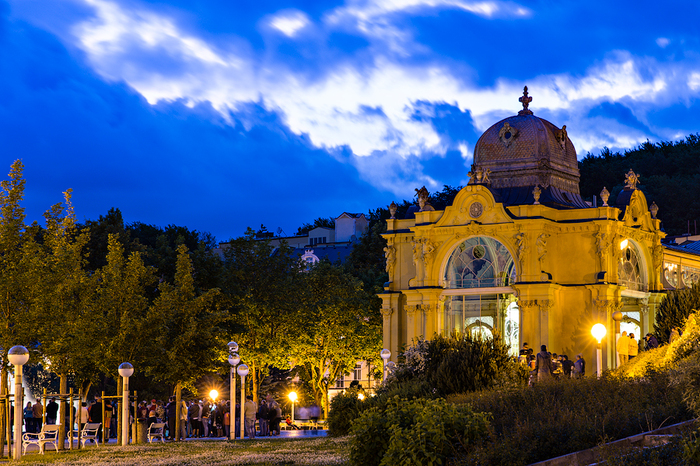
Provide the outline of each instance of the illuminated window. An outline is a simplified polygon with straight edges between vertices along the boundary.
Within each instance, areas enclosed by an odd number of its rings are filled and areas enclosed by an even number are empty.
[[[643,269],[639,253],[634,243],[629,240],[623,240],[621,247],[621,253],[618,268],[618,280],[619,284],[627,286],[628,290],[642,291],[646,291],[647,286],[646,279]]]
[[[700,269],[695,267],[683,266],[682,269],[682,278],[683,284],[687,287],[692,287],[696,283],[700,282]]]
[[[664,277],[668,284],[674,288],[678,288],[678,265],[673,263],[665,262],[663,271]]]
[[[453,289],[460,288],[500,287],[509,285],[515,281],[516,270],[512,256],[506,247],[496,239],[485,237],[474,237],[463,242],[454,250],[449,259],[444,276],[447,288]]]
[[[362,376],[362,368],[361,364],[356,364],[355,368],[353,370],[353,379],[356,380],[361,380]]]

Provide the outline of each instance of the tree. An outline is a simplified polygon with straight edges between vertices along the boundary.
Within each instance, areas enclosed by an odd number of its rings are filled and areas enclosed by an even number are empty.
[[[294,339],[296,326],[294,322],[302,305],[299,294],[298,278],[300,273],[299,258],[293,255],[293,251],[285,244],[275,248],[268,239],[256,239],[256,233],[248,227],[245,236],[230,241],[224,252],[225,274],[223,290],[240,327],[231,329],[240,347],[240,355],[251,371],[250,378],[253,389],[253,395],[257,401],[260,383],[271,367],[283,369],[289,367],[289,341]]]
[[[367,360],[381,351],[381,319],[378,309],[372,305],[372,296],[363,290],[361,282],[339,268],[323,261],[313,267],[305,276],[305,293],[304,306],[300,308],[296,321],[299,331],[298,336],[294,341],[291,350],[294,361],[304,380],[310,384],[316,402],[328,413],[328,387],[336,382],[339,376],[354,368],[358,360]]]
[[[659,342],[667,342],[669,338],[672,327],[682,328],[690,314],[696,311],[700,310],[700,283],[695,283],[693,287],[670,291],[662,300],[657,311],[654,330]]]
[[[335,229],[335,219],[330,217],[326,218],[320,216],[311,223],[305,223],[297,229],[296,236],[302,236],[306,234],[313,229],[321,227],[324,228]]]
[[[183,244],[178,247],[178,254],[174,284],[163,282],[159,285],[159,294],[150,308],[142,337],[149,343],[147,351],[149,360],[145,368],[146,374],[158,381],[176,386],[177,419],[176,432],[179,432],[179,424],[181,404],[181,391],[184,385],[194,389],[194,381],[207,373],[214,371],[226,342],[223,326],[229,316],[227,312],[221,310],[218,302],[219,290],[214,289],[198,295],[194,287],[193,270],[187,247]]]

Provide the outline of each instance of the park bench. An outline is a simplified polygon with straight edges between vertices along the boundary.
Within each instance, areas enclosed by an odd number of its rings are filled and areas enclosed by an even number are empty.
[[[99,447],[99,440],[98,433],[101,423],[86,423],[83,428],[80,434],[80,441],[83,448],[85,447],[85,443],[89,440],[93,440]]]
[[[153,423],[148,427],[147,438],[149,443],[152,443],[153,440],[159,438],[164,444],[164,434],[166,423]]]
[[[22,444],[23,454],[25,454],[28,446],[34,444],[39,446],[40,453],[44,455],[45,445],[50,443],[58,452],[59,431],[60,425],[54,425],[44,424],[41,431],[38,433],[24,433],[22,436]]]

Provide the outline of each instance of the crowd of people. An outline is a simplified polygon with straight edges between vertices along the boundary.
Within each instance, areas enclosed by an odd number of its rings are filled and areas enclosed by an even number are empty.
[[[555,379],[582,378],[585,374],[586,363],[581,354],[577,354],[576,361],[571,361],[567,355],[548,352],[546,345],[541,345],[541,351],[535,355],[533,349],[525,342],[520,352],[518,360],[522,364],[528,367],[530,374],[528,384],[532,386],[535,382],[553,378]]]

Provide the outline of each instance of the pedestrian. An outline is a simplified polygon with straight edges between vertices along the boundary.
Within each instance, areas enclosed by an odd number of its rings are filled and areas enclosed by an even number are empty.
[[[102,420],[103,422],[102,413],[102,401],[101,396],[95,396],[95,403],[92,404],[89,409],[89,418],[91,423],[100,423],[97,433],[97,437],[98,439],[102,438]]]
[[[583,378],[585,375],[585,361],[582,356],[581,354],[577,354],[577,359],[574,364],[574,378],[579,379]]]
[[[46,422],[51,425],[55,425],[57,420],[58,415],[59,407],[58,403],[56,403],[55,398],[51,398],[49,402],[46,407]]]
[[[179,440],[185,440],[187,437],[188,412],[188,408],[187,403],[183,400],[181,400],[180,426],[180,433],[176,432],[175,435],[176,439],[179,438]]]
[[[224,414],[224,418],[223,422],[227,439],[231,439],[230,432],[230,427],[231,422],[230,413],[230,401],[229,401],[226,406],[226,410]]]
[[[680,336],[679,332],[677,327],[672,327],[669,338],[669,344],[671,344],[679,338]]]
[[[244,405],[244,411],[245,433],[246,436],[251,439],[255,438],[255,427],[256,417],[258,409],[257,404],[253,401],[253,397],[249,395]]]
[[[271,395],[268,394],[265,399],[261,400],[258,411],[258,419],[260,436],[270,436],[269,421],[270,423],[269,414],[269,409],[267,400],[271,398]]]
[[[568,379],[572,377],[572,370],[574,366],[574,362],[570,360],[569,360],[567,355],[562,355],[562,368],[564,375],[565,378]]]
[[[27,402],[27,406],[25,407],[23,411],[25,428],[25,432],[30,433],[35,433],[35,428],[34,419],[32,406],[31,402]]]
[[[645,337],[647,350],[652,349],[658,348],[659,344],[657,338],[653,335],[651,333],[647,333]]]
[[[89,422],[89,413],[88,406],[87,402],[81,402],[80,416],[78,420],[79,426],[79,431],[82,432],[83,426]]]
[[[42,430],[43,420],[44,409],[39,400],[36,400],[33,406],[32,405],[34,424],[34,432],[38,433]]]
[[[537,375],[537,381],[541,382],[545,380],[551,379],[552,375],[552,363],[551,354],[547,350],[546,345],[541,345],[541,350],[536,356],[536,361],[535,368]]]
[[[626,331],[623,331],[621,336],[617,339],[617,351],[619,358],[620,366],[628,361],[629,351],[629,339]]]
[[[629,347],[628,356],[629,360],[631,360],[637,356],[638,352],[638,343],[634,334],[635,333],[630,333],[629,336]]]
[[[168,434],[167,438],[171,440],[177,438],[175,427],[177,418],[175,396],[170,396],[168,404],[166,406],[166,412],[168,427]]]

